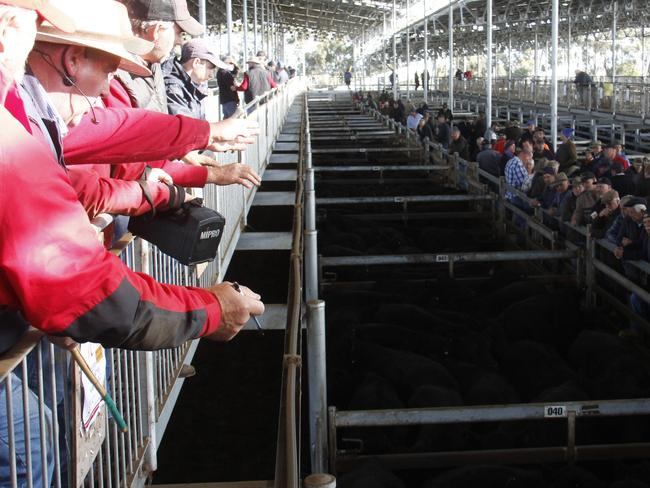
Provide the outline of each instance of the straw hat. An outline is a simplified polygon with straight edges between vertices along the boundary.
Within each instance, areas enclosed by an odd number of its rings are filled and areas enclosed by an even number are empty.
[[[49,22],[58,28],[59,30],[70,33],[75,31],[75,24],[71,17],[55,6],[48,0],[1,0],[0,3],[13,6],[20,7],[25,9],[34,10]]]
[[[43,42],[90,47],[116,56],[122,59],[119,68],[139,76],[151,76],[151,71],[136,59],[132,54],[143,55],[153,50],[153,43],[134,36],[125,6],[114,0],[57,0],[56,3],[59,8],[70,15],[75,20],[76,28],[75,33],[66,33],[59,30],[48,22],[44,22],[38,29],[36,39]]]
[[[264,62],[261,58],[257,56],[253,56],[247,60],[247,63],[259,64],[260,65],[264,64]]]

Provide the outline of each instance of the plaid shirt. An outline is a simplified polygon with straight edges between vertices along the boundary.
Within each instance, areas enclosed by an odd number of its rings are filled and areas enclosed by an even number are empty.
[[[516,156],[508,161],[505,167],[505,179],[507,184],[519,190],[522,190],[524,185],[529,179],[529,175],[521,160]],[[505,195],[508,200],[513,200],[515,196],[512,192],[506,191]]]

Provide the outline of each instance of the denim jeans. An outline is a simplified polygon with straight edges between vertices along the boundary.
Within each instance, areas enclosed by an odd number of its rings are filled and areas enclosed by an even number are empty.
[[[231,117],[235,112],[237,108],[237,103],[233,101],[229,102],[227,102],[222,104],[222,108],[223,116],[224,119]]]
[[[641,317],[646,320],[650,320],[650,304],[647,303],[635,294],[630,295],[630,305],[633,311]],[[641,325],[632,320],[630,326],[634,330],[638,332],[644,331]]]
[[[46,488],[50,486],[54,467],[53,451],[51,443],[52,429],[52,415],[49,407],[44,404],[44,426],[46,453],[44,466],[41,457],[41,444],[39,410],[39,400],[32,390],[28,389],[27,394],[29,438],[30,443],[29,450],[31,454],[31,473],[34,487]],[[27,486],[28,474],[26,433],[25,428],[25,418],[23,410],[23,383],[21,377],[11,372],[11,403],[13,411],[13,443],[15,450],[16,470],[18,487],[23,488]],[[7,388],[4,380],[0,386],[0,488],[12,487],[10,464],[7,400]],[[42,484],[45,477],[45,486]]]

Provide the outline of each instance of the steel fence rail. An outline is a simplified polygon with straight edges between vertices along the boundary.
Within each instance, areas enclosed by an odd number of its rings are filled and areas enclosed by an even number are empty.
[[[6,409],[6,416],[0,420],[0,428],[7,434],[8,446],[0,457],[8,461],[6,486],[44,487],[83,486],[90,488],[142,487],[157,467],[156,453],[183,383],[182,367],[190,362],[199,340],[189,342],[177,348],[152,352],[142,352],[113,349],[104,351],[107,360],[106,377],[107,388],[127,422],[128,433],[120,433],[103,408],[92,427],[85,431],[77,424],[81,386],[74,383],[81,378],[65,352],[46,340],[38,330],[30,329],[14,347],[0,356],[0,408]],[[170,284],[208,287],[222,280],[246,221],[246,217],[256,190],[238,186],[220,187],[210,185],[203,190],[204,204],[226,216],[226,226],[216,259],[207,264],[186,267],[142,239],[124,235],[112,251],[131,269],[149,274],[159,281]],[[240,153],[215,155],[219,163],[245,162],[263,176],[272,148],[294,99],[306,89],[303,81],[297,77],[245,105],[245,116],[257,120],[261,128],[259,139]],[[112,216],[100,215],[91,222],[99,233],[114,220]],[[18,465],[25,466],[22,478]]]

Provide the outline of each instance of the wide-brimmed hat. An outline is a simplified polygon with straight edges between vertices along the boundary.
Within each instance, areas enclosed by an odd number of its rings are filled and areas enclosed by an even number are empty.
[[[550,186],[555,187],[559,186],[563,183],[569,181],[569,180],[567,176],[564,172],[561,172],[557,174],[555,181],[550,184]]]
[[[51,3],[49,0],[0,0],[0,3],[14,6],[36,11],[44,18],[58,29],[65,32],[71,33],[75,31],[75,23],[71,17]]]
[[[38,41],[60,44],[83,46],[99,50],[121,58],[119,68],[139,76],[151,76],[151,71],[137,60],[132,54],[143,55],[153,50],[153,43],[134,36],[125,6],[115,0],[57,0],[56,4],[63,11],[72,17],[76,25],[76,31],[72,33],[66,33],[61,31],[48,22],[44,22],[38,29],[36,37]]]
[[[595,141],[594,140],[590,146],[590,149],[594,149],[598,147],[602,147],[602,142],[598,140]]]
[[[174,21],[183,31],[192,36],[199,36],[203,34],[205,30],[204,26],[190,15],[186,0],[128,0],[121,0],[127,3],[130,18],[147,21]]]
[[[264,64],[264,62],[261,58],[257,56],[252,56],[254,57],[250,57],[247,61],[247,63],[251,63],[260,65]]]

